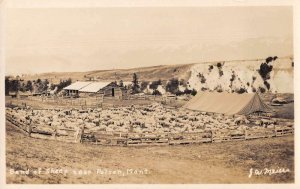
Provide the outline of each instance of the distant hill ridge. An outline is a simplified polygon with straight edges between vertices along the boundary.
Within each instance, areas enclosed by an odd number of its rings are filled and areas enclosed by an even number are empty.
[[[293,56],[288,57],[280,57],[268,63],[268,65],[272,65],[272,70],[269,74],[269,79],[263,79],[259,72],[261,64],[266,62],[266,59],[246,60],[220,61],[198,63],[175,65],[165,65],[127,69],[101,70],[82,72],[59,72],[45,73],[25,76],[23,80],[48,79],[50,82],[55,83],[70,78],[74,81],[81,80],[79,81],[87,80],[110,81],[120,80],[127,81],[132,81],[133,72],[137,74],[140,81],[148,81],[150,82],[159,80],[167,81],[173,78],[186,81],[186,88],[200,90],[207,90],[235,92],[243,92],[243,90],[250,93],[261,90],[283,93],[293,93]],[[185,88],[181,87],[182,91]]]

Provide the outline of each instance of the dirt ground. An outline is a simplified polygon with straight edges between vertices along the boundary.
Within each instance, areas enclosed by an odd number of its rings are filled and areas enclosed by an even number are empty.
[[[105,184],[122,183],[171,183],[169,184],[182,183],[290,183],[294,182],[294,136],[289,136],[264,139],[259,139],[248,141],[176,146],[129,147],[119,147],[99,146],[87,144],[74,144],[30,138],[24,135],[19,129],[7,122],[6,125],[6,147],[7,183],[61,183],[65,184],[74,183]],[[290,172],[270,175],[264,175],[248,177],[251,168],[260,170],[265,168],[272,169],[284,168],[290,170]],[[29,170],[29,175],[25,172],[21,174],[14,171]],[[38,173],[40,167],[42,172]]]

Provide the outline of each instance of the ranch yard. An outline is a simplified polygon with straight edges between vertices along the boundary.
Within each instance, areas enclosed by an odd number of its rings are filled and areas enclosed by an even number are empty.
[[[189,183],[294,183],[294,139],[293,135],[280,137],[259,139],[235,142],[214,143],[168,146],[131,147],[109,146],[100,146],[76,143],[76,144],[47,140],[30,138],[22,133],[19,128],[13,126],[10,122],[6,122],[6,161],[7,171],[6,182],[9,184],[25,183],[29,184],[44,183],[58,184],[83,183],[89,184],[148,183],[172,184]],[[268,174],[263,174],[259,176],[249,176],[251,167],[253,170],[276,169],[285,169],[286,173]]]

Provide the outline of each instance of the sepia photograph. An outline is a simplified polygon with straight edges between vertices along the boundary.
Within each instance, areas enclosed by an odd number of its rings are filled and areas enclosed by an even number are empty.
[[[68,7],[50,0],[28,0],[22,3],[18,1],[5,1],[1,19],[3,68],[3,95],[5,99],[3,134],[5,168],[1,171],[6,185],[25,184],[101,184],[159,184],[295,184],[295,136],[294,55],[294,5],[224,6],[218,4],[211,6],[128,6],[119,3],[112,6],[84,5],[84,1],[66,2]]]

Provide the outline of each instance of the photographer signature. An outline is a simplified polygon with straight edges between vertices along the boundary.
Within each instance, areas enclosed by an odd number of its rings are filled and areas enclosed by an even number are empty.
[[[257,176],[268,175],[270,176],[276,174],[282,174],[291,172],[290,169],[286,168],[275,168],[277,169],[272,168],[256,169],[251,168],[249,171],[249,176],[247,177],[251,178],[253,176]]]

